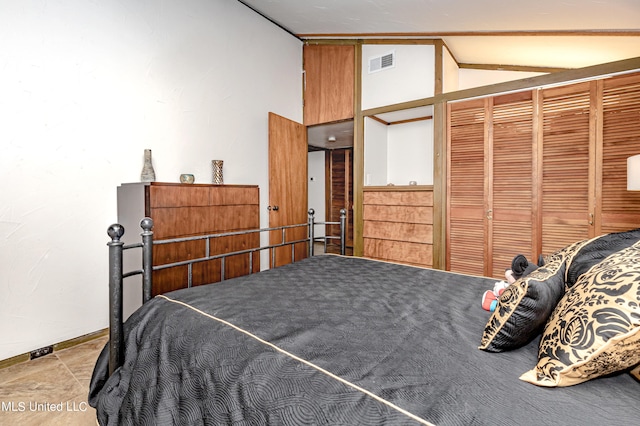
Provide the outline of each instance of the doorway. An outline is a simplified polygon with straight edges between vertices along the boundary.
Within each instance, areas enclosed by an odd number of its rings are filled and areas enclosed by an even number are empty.
[[[344,208],[347,212],[346,217],[347,221],[346,238],[347,254],[352,254],[353,248],[353,148],[344,148],[329,150],[318,150],[311,147],[308,154],[309,158],[308,186],[309,208],[314,208],[316,221],[340,222],[340,210]],[[316,236],[340,237],[340,229],[338,225],[329,225],[324,229],[316,228]],[[334,253],[339,253],[339,239],[330,239],[327,248],[327,252]]]

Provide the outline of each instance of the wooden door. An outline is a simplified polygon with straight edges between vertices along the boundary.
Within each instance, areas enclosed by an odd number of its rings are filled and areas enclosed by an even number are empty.
[[[487,111],[486,100],[480,99],[471,101],[449,104],[447,111],[449,127],[447,134],[448,141],[447,170],[448,181],[447,188],[447,204],[448,218],[446,232],[447,247],[446,270],[475,275],[484,275],[487,248],[485,230],[489,214],[485,205],[485,143],[488,133],[486,118]]]
[[[594,220],[595,175],[594,170],[595,136],[591,100],[592,83],[587,82],[573,85],[541,90],[541,118],[540,122],[542,178],[539,189],[541,196],[541,251],[545,256],[574,242],[595,236],[593,225]]]
[[[640,191],[626,191],[626,166],[627,157],[640,154],[640,72],[629,75],[606,79],[601,86],[602,94],[602,120],[602,150],[595,157],[603,156],[601,160],[602,166],[599,172],[601,190],[597,197],[596,206],[601,206],[596,212],[596,234],[624,231],[640,227]]]
[[[304,125],[312,125],[354,118],[355,47],[351,45],[315,45],[309,44],[304,46],[303,57],[305,76],[304,109]]]
[[[336,149],[334,150],[327,150],[325,155],[325,170],[327,194],[326,207],[326,220],[330,222],[340,222],[340,210],[345,208],[347,213],[346,222],[347,227],[345,231],[346,242],[345,243],[347,247],[353,247],[353,217],[352,213],[353,199],[353,149]],[[340,227],[336,225],[329,225],[327,231],[327,235],[340,237]],[[331,240],[330,243],[329,251],[339,253],[339,240]]]
[[[640,73],[557,87],[450,104],[448,108],[447,257],[446,269],[454,271],[498,277],[514,255],[520,253],[531,256],[530,260],[535,261],[539,254],[548,255],[574,242],[612,232],[618,232],[640,227],[640,193],[626,190],[626,158],[640,153]]]
[[[308,188],[307,183],[307,169],[308,153],[306,127],[301,124],[269,112],[269,227],[273,227],[306,223],[307,219]],[[292,250],[289,245],[275,249],[275,266],[280,266],[291,262],[292,256]],[[297,228],[288,228],[285,232],[285,241],[294,241],[301,240],[307,237],[307,228],[302,226]],[[295,245],[293,255],[296,260],[306,257],[308,248],[306,243],[299,243]],[[280,244],[283,239],[282,232],[272,231],[270,235],[270,244]],[[274,260],[270,258],[270,265],[274,265]]]
[[[534,238],[534,173],[533,162],[535,146],[534,127],[534,107],[531,91],[453,104],[449,108],[449,157],[448,167],[450,179],[448,186],[447,269],[452,271],[501,278],[509,267],[514,256],[520,253],[535,259]]]
[[[490,249],[485,275],[500,278],[504,277],[504,271],[510,267],[514,256],[522,253],[531,260],[537,259],[539,248],[534,245],[536,229],[534,220],[536,213],[534,187],[536,169],[534,167],[534,151],[536,144],[534,129],[534,105],[531,91],[493,97],[492,102],[491,122],[492,128],[490,141],[488,181],[490,220],[488,224],[488,240]]]

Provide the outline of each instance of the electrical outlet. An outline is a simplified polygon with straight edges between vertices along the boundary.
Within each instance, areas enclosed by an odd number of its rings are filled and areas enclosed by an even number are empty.
[[[30,360],[32,360],[49,354],[53,352],[53,346],[47,346],[30,352]]]

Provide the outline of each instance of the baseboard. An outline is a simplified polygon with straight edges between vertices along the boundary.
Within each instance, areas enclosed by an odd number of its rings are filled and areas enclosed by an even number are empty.
[[[61,342],[53,344],[53,354],[57,351],[69,348],[101,337],[108,336],[109,330],[108,328],[101,330],[71,339]],[[0,360],[0,369],[2,369],[17,364],[29,361],[30,359],[30,353],[25,353],[4,360]]]

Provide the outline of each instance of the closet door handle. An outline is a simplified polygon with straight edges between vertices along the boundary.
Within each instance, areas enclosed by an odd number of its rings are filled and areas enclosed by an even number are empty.
[[[589,225],[593,225],[594,223],[594,215],[595,214],[591,213],[589,215]]]
[[[487,210],[486,218],[489,220],[492,220],[492,211],[493,213],[492,209],[488,209],[490,210]]]
[[[275,205],[273,206],[268,206],[268,210],[270,211],[274,210],[272,211],[277,211],[279,210],[279,206]]]

